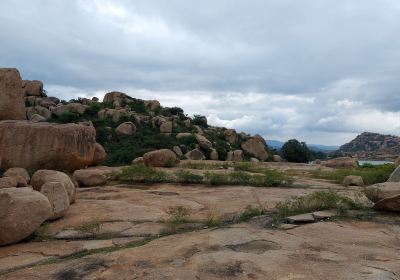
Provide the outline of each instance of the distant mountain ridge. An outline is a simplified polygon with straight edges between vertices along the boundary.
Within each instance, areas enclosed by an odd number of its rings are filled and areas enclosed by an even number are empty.
[[[331,146],[316,144],[307,144],[307,145],[311,150],[318,151],[325,151],[327,152],[334,151],[338,150],[339,146]],[[284,144],[285,143],[280,141],[274,140],[267,140],[267,143],[269,147],[277,149],[281,149]]]
[[[400,137],[391,135],[385,135],[376,133],[368,132],[363,132],[350,142],[341,146],[338,151],[340,153],[347,153],[362,159],[392,159],[397,158],[400,154]]]

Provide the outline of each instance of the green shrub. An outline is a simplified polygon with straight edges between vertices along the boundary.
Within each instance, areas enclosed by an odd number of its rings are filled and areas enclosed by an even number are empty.
[[[120,181],[127,182],[155,183],[171,181],[170,177],[167,173],[145,165],[140,163],[125,167],[119,172],[113,175],[114,178]]]
[[[173,207],[169,207],[166,211],[170,216],[166,221],[169,223],[174,224],[180,224],[188,222],[188,219],[191,213],[191,210],[188,208],[184,206],[177,206]]]
[[[206,128],[208,127],[207,122],[207,118],[205,116],[199,115],[194,115],[192,122],[195,125],[197,125],[201,127]]]
[[[145,105],[143,100],[135,99],[132,104],[131,102],[130,104],[129,104],[132,110],[138,113],[145,113],[146,111]]]
[[[194,184],[202,183],[203,181],[203,176],[191,173],[191,172],[183,170],[179,170],[175,175],[177,176],[178,182],[183,183],[196,183]]]
[[[97,117],[98,116],[98,112],[102,109],[103,109],[103,107],[102,103],[99,103],[95,102],[97,103],[92,103],[87,107],[85,111],[85,115],[93,117]]]
[[[296,139],[292,139],[288,141],[282,146],[281,151],[283,158],[290,162],[307,163],[310,161],[311,157],[311,152],[308,148],[305,142],[301,142],[301,143],[297,140]]]
[[[77,122],[79,121],[79,117],[78,115],[73,113],[69,111],[66,111],[61,114],[61,115],[57,117],[57,121],[61,123],[72,123]]]

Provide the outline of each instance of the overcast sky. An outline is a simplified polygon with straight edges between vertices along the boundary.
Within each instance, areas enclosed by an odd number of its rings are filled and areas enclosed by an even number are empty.
[[[295,138],[311,143],[328,144],[343,144],[361,132],[368,131],[400,135],[400,0],[204,0],[200,1],[176,0],[0,0],[0,67],[17,67],[24,79],[41,79],[50,95],[69,100],[78,96],[102,96],[110,90],[123,91],[134,97],[160,100],[163,106],[180,106],[190,115],[197,113],[207,115],[211,124],[235,128],[250,133],[259,133],[267,139],[284,140]]]

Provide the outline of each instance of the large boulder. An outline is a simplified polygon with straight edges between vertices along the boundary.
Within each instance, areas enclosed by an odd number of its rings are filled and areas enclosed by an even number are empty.
[[[241,162],[243,161],[243,151],[241,150],[236,150],[228,152],[226,161]]]
[[[268,157],[265,141],[262,137],[258,136],[256,136],[249,139],[241,145],[242,149],[247,153],[263,161],[265,161]]]
[[[206,158],[202,151],[199,149],[194,149],[190,151],[185,154],[185,156],[187,159],[194,160],[205,160]]]
[[[104,171],[93,168],[88,169],[76,170],[73,174],[74,179],[75,178],[78,183],[80,187],[88,187],[104,185],[107,181],[107,177],[105,176]]]
[[[330,160],[322,162],[322,166],[323,165],[327,167],[336,168],[357,167],[358,166],[358,162],[356,158],[348,157],[340,157],[338,158],[330,159]]]
[[[218,153],[216,149],[211,149],[210,158],[212,160],[218,160],[219,158]]]
[[[0,168],[3,170],[13,167],[21,167],[32,170],[43,169],[52,169],[73,171],[77,169],[82,169],[93,164],[95,149],[95,136],[96,132],[94,127],[76,124],[66,124],[32,123],[25,121],[0,121]]]
[[[26,118],[24,97],[24,93],[22,89],[22,82],[19,71],[14,68],[0,68],[0,120],[25,120]]]
[[[99,165],[103,163],[106,158],[107,155],[103,146],[98,143],[95,143],[95,148],[93,160],[92,165]]]
[[[30,177],[29,173],[23,168],[15,167],[9,169],[4,172],[3,177],[11,177],[20,176],[24,178],[27,183],[30,181]]]
[[[41,116],[47,120],[51,118],[52,114],[49,109],[46,108],[41,106],[36,106],[32,107],[27,107],[26,109],[26,113],[29,120],[32,120],[33,116],[36,115],[36,114]]]
[[[197,133],[196,135],[195,133],[195,137],[200,147],[205,150],[213,148],[212,147],[212,143],[204,136]]]
[[[129,110],[125,109],[110,109],[106,108],[104,109],[103,109],[98,112],[98,116],[100,119],[104,119],[111,118],[114,123],[118,123],[119,121],[122,117],[128,118],[131,116],[131,112]]]
[[[4,178],[0,178],[0,189],[11,188],[16,188],[18,185],[18,183],[15,177],[2,177]]]
[[[175,146],[174,145],[173,150],[179,158],[180,157],[183,155],[181,148],[179,146]]]
[[[40,81],[36,80],[23,80],[22,83],[22,89],[25,97],[26,96],[35,96],[37,97],[44,96],[43,85],[44,84]]]
[[[146,109],[150,111],[153,111],[161,107],[160,102],[156,100],[145,100],[144,103]]]
[[[46,196],[50,203],[52,208],[52,215],[48,219],[51,220],[57,219],[62,217],[68,209],[70,205],[70,202],[68,194],[63,184],[59,182],[48,182],[43,184],[40,191],[44,196]]]
[[[73,113],[79,115],[83,115],[85,112],[85,106],[80,103],[69,103],[64,105],[62,104],[57,105],[59,106],[53,107],[52,106],[51,112],[57,116],[61,116],[63,114],[67,112]]]
[[[115,129],[115,131],[116,133],[122,135],[134,135],[136,131],[136,125],[131,122],[125,122],[121,124]]]
[[[46,183],[50,182],[54,182],[61,183],[64,187],[68,195],[68,196],[70,203],[73,203],[75,200],[76,189],[74,184],[69,176],[65,173],[53,170],[37,170],[33,175],[31,179],[31,184],[34,190],[41,191],[42,186]]]
[[[374,204],[374,209],[376,210],[383,211],[400,212],[400,194],[398,195],[397,195],[383,199]]]
[[[126,94],[121,92],[115,91],[110,92],[106,93],[103,99],[103,102],[106,103],[111,103],[115,106],[121,106],[123,100],[130,99],[130,97]]]
[[[224,131],[224,136],[226,141],[227,141],[231,144],[235,144],[237,141],[238,136],[235,130],[233,129],[228,129]]]
[[[346,176],[343,181],[343,185],[348,186],[363,186],[364,184],[363,178],[360,176],[348,175],[350,176]]]
[[[367,187],[365,194],[371,201],[375,203],[381,200],[392,197],[398,195],[400,195],[400,183],[392,182],[387,182],[383,183],[380,183]]]
[[[158,150],[146,153],[143,156],[143,160],[145,164],[146,165],[154,167],[170,167],[175,166],[178,162],[179,161],[176,156],[176,154],[172,151],[168,149],[160,149],[162,150]]]
[[[29,188],[9,188],[0,190],[0,246],[19,242],[30,235],[45,221],[52,215],[52,208],[48,199],[42,194]]]
[[[160,129],[160,133],[168,133],[166,134],[172,133],[173,124],[172,121],[166,121],[162,123],[161,122]]]
[[[178,140],[184,138],[188,137],[192,137],[194,135],[191,133],[178,133],[176,136],[176,137]]]

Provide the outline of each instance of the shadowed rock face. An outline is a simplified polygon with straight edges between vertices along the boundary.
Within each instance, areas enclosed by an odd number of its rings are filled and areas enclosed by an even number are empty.
[[[0,121],[0,168],[3,170],[13,167],[21,167],[32,170],[45,169],[66,170],[71,171],[84,168],[92,164],[94,159],[95,149],[95,129],[89,126],[70,124],[30,123],[26,121]]]
[[[22,82],[19,71],[14,68],[0,68],[0,120],[25,120],[26,118],[24,100],[24,93],[22,89]]]

